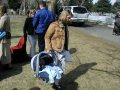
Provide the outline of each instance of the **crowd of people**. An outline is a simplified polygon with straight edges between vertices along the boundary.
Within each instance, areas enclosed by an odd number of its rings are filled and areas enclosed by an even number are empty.
[[[62,71],[63,72],[59,74],[62,75],[65,69],[65,53],[66,49],[68,52],[68,43],[69,33],[67,27],[67,25],[70,21],[71,17],[71,13],[68,11],[63,10],[58,17],[57,19],[56,16],[54,12],[49,10],[48,9],[45,1],[40,1],[39,4],[40,10],[36,11],[32,9],[27,12],[27,17],[25,21],[23,29],[23,33],[28,39],[30,43],[30,56],[32,59],[34,55],[35,57],[36,51],[36,44],[37,40],[38,42],[39,53],[43,51],[46,51],[47,53],[51,53],[53,50],[56,55],[60,59],[57,61],[61,63],[54,63],[54,72],[56,72],[57,73],[55,68],[60,68],[58,69]],[[1,65],[3,69],[11,69],[12,67],[11,63],[12,61],[10,49],[11,41],[11,37],[10,22],[10,18],[7,13],[7,7],[4,5],[0,5],[0,65]],[[60,87],[57,82],[56,87],[56,88],[60,88]],[[51,68],[49,65],[49,69]],[[47,67],[48,69],[48,66]],[[45,71],[45,68],[44,69]],[[53,68],[52,69],[53,71]],[[58,83],[58,80],[57,81]]]

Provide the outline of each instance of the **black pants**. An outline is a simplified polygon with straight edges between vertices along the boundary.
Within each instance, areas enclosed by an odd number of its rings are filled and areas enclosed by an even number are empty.
[[[68,51],[68,37],[69,39],[68,33],[69,35],[68,29],[66,24],[65,26],[65,40],[64,49]]]
[[[40,52],[44,51],[45,47],[45,40],[44,39],[45,33],[39,33],[38,36],[38,42],[39,52]]]

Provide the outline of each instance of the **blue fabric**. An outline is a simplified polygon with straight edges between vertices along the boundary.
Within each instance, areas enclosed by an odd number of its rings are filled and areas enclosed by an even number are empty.
[[[3,38],[6,34],[6,32],[0,32],[0,38]]]
[[[54,20],[55,16],[53,12],[48,10],[47,8],[44,8],[40,10],[36,12],[36,13],[33,20],[33,27],[35,28],[36,32],[37,33],[41,33],[45,32],[49,25],[49,24],[55,20],[55,18]]]
[[[49,81],[49,74],[46,72],[41,72],[40,74],[39,72],[39,77],[48,81]]]
[[[50,17],[50,23],[54,21],[55,21],[55,17],[56,17],[55,13],[53,11],[49,11]]]
[[[57,66],[51,65],[46,65],[44,69],[41,71],[39,71],[39,75],[41,73],[45,73],[49,74],[45,77],[48,78],[49,78],[50,83],[54,83],[55,82],[55,78],[56,79],[60,80],[61,78],[61,76],[63,72],[61,68]],[[43,77],[42,75],[41,77]]]
[[[45,47],[45,43],[44,36],[46,34],[42,33],[43,34],[39,33],[38,36],[38,42],[39,52],[40,52],[44,51]]]

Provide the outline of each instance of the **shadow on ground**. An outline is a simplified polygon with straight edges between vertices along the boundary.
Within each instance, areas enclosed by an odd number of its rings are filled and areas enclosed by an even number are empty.
[[[27,64],[28,64],[28,62],[24,62],[22,63],[14,64],[12,69],[10,70],[2,70],[1,68],[3,67],[0,67],[0,77],[0,81],[4,79],[8,78],[12,76],[18,75],[18,74],[22,73],[23,70],[22,67],[23,66]]]
[[[42,90],[38,87],[32,87],[34,88],[30,88],[29,90]],[[11,90],[18,90],[20,89],[14,88]]]
[[[64,75],[61,81],[61,84],[64,88],[64,90],[78,90],[78,83],[74,81],[77,79],[77,78],[84,74],[90,69],[94,66],[98,64],[94,62],[92,63],[88,63],[80,65],[70,72],[68,74]]]
[[[38,87],[34,87],[30,89],[28,90],[42,90]]]
[[[83,28],[87,27],[85,28],[89,27],[93,27],[93,25],[88,23],[72,23],[72,25],[70,26],[77,27],[85,27]]]
[[[110,71],[97,69],[91,68],[91,70],[102,72],[104,72],[108,74],[116,76],[120,78],[120,72],[118,71]]]

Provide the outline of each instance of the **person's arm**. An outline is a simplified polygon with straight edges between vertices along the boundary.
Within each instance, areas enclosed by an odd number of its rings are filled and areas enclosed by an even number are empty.
[[[0,22],[0,29],[3,29],[5,22],[7,19],[7,17],[3,17],[5,16],[1,17]]]
[[[52,50],[52,46],[51,39],[55,31],[55,25],[54,24],[50,24],[50,25],[45,35],[45,47],[48,52],[51,50]]]
[[[33,25],[34,29],[36,29],[38,25],[39,21],[40,11],[38,11],[35,15],[33,19]]]
[[[23,33],[26,34],[28,34],[26,32],[28,28],[27,29],[28,23],[28,18],[26,18],[23,29]]]

